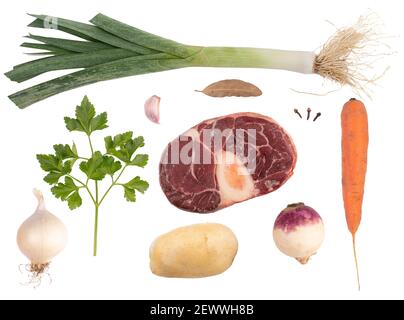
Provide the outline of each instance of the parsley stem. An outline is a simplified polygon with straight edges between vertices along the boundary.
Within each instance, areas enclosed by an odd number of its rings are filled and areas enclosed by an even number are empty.
[[[94,233],[93,254],[94,258],[97,254],[98,233],[98,229],[99,211],[99,207],[101,203],[100,201],[99,203],[99,194],[98,181],[95,181],[95,200],[91,193],[88,187],[88,179],[86,185],[87,190],[92,198],[93,201],[95,206],[95,212]],[[94,156],[94,150],[90,134],[87,134],[90,147],[92,156]]]
[[[75,181],[77,182],[84,187],[86,186],[86,184],[82,182],[82,181],[70,175],[66,175],[71,178]]]
[[[93,255],[94,257],[97,256],[97,252],[98,234],[98,213],[99,206],[97,205],[95,205],[95,216],[94,233],[94,240],[93,251]]]
[[[95,181],[95,209],[96,207],[95,216],[95,222],[94,241],[94,256],[96,256],[97,246],[98,225],[98,209],[100,204],[99,201],[99,194],[98,181]]]
[[[90,135],[88,133],[87,137],[88,135],[89,146],[90,144],[91,153],[93,156],[94,152],[94,151]]]
[[[107,195],[114,186],[117,185],[117,182],[120,178],[125,170],[128,166],[127,163],[122,169],[120,173],[119,174],[116,179],[114,179],[110,186],[106,191],[99,202],[99,205],[101,205],[101,204]]]
[[[93,195],[91,191],[88,186],[88,184],[84,183],[80,180],[74,177],[69,174],[67,176],[69,177],[78,183],[84,188],[86,189],[91,199],[95,206],[97,204],[96,200]]]
[[[97,205],[97,203],[91,191],[87,185],[85,185],[85,187],[87,191],[90,196],[92,201],[94,204],[95,205]]]
[[[95,199],[97,204],[99,205],[98,200],[99,202],[99,193],[98,186],[98,182],[96,181],[95,183],[96,195]]]

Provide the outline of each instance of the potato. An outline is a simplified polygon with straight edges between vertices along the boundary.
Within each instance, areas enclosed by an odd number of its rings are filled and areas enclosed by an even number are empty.
[[[236,238],[232,231],[224,225],[211,223],[206,223],[187,226],[176,229],[158,237],[153,243],[150,248],[150,267],[152,272],[158,276],[182,278],[196,278],[212,276],[222,273],[228,269],[232,264],[238,249],[238,243]]]

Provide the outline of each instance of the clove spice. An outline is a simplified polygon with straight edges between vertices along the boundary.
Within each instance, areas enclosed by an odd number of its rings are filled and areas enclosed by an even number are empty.
[[[314,123],[321,115],[321,114],[322,113],[318,112],[313,120]]]
[[[310,118],[311,110],[312,112],[311,108],[307,108],[307,120],[311,119]]]

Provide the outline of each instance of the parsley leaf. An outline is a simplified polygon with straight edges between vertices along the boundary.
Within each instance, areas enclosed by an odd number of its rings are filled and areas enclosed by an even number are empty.
[[[75,209],[81,206],[82,204],[82,200],[80,195],[79,192],[80,187],[76,186],[72,178],[68,177],[65,177],[65,182],[63,183],[59,183],[53,187],[52,186],[51,190],[55,197],[68,202],[68,205],[71,210]]]
[[[105,112],[102,113],[96,116],[92,119],[90,124],[91,132],[99,130],[102,130],[108,127],[107,122],[107,113]]]
[[[46,155],[41,154],[37,155],[37,159],[39,162],[41,167],[44,171],[49,172],[45,177],[44,181],[52,185],[58,183],[59,179],[65,175],[70,173],[75,162],[78,158],[76,147],[74,143],[72,148],[68,145],[57,144],[59,145],[54,145],[55,155],[50,154]]]
[[[106,174],[112,176],[123,167],[120,161],[115,161],[115,159],[113,157],[109,156],[104,156],[104,169]]]
[[[128,165],[137,165],[143,167],[147,164],[147,160],[144,156],[137,159],[138,160],[133,159],[134,163],[132,163],[132,158],[135,152],[140,148],[144,146],[144,139],[142,136],[136,137],[132,139],[133,132],[125,132],[125,133],[117,135],[113,137],[109,136],[104,139],[106,149],[108,154],[112,155],[124,162]]]
[[[98,181],[104,179],[107,174],[113,176],[116,172],[122,168],[121,162],[115,160],[113,157],[100,154],[102,153],[98,151],[88,160],[80,163],[80,170],[86,174],[89,179],[96,180]]]
[[[77,151],[75,144],[74,143],[72,148],[68,145],[57,144],[52,147],[54,148],[56,157],[62,160],[71,159],[76,159],[78,158]]]
[[[141,180],[141,178],[137,176],[125,184],[125,186],[129,188],[134,189],[142,193],[142,194],[147,190],[149,186],[148,182]]]
[[[122,185],[124,188],[124,195],[127,201],[134,202],[136,201],[136,191],[141,192],[142,194],[149,188],[149,184],[138,176],[128,182]]]
[[[147,165],[149,157],[147,154],[137,154],[134,159],[130,162],[130,165],[137,166],[143,168]]]
[[[43,180],[49,184],[51,185],[55,184],[59,182],[59,179],[65,175],[63,172],[59,172],[54,171],[50,172],[45,176]]]
[[[135,190],[125,187],[124,188],[124,196],[127,201],[132,202],[136,202],[136,195]]]
[[[97,151],[93,155],[88,161],[84,161],[80,163],[80,170],[86,174],[88,178],[88,179],[97,180],[101,180],[105,178],[107,167],[106,169],[105,160],[103,156],[102,156],[101,152]]]
[[[42,155],[40,154],[36,156],[39,162],[41,167],[44,171],[49,172],[45,177],[44,181],[52,185],[58,182],[61,177],[65,175],[70,173],[72,169],[72,163],[68,161],[64,162],[60,159],[54,155]]]
[[[47,172],[56,171],[61,171],[63,166],[62,162],[59,158],[54,155],[52,155],[38,154],[36,157],[40,164],[40,166],[43,170]]]
[[[64,120],[65,120],[66,128],[70,131],[75,131],[84,132],[88,135],[95,131],[104,129],[108,127],[107,122],[107,114],[108,113],[104,112],[96,116],[95,109],[93,105],[89,100],[87,96],[85,96],[80,105],[76,107],[76,113],[75,111],[76,118],[65,117]]]

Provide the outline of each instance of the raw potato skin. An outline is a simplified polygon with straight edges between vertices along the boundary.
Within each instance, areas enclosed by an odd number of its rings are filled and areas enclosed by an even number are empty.
[[[233,232],[225,226],[220,224],[207,223],[205,224],[197,224],[179,228],[158,237],[153,243],[150,248],[150,267],[152,272],[156,275],[165,277],[186,278],[199,278],[213,276],[224,272],[231,266],[238,250],[238,242]]]

